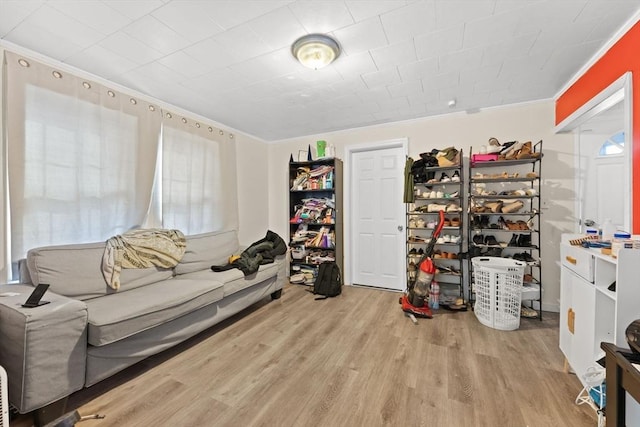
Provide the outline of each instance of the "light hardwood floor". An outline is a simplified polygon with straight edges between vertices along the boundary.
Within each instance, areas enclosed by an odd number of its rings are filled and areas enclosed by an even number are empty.
[[[544,321],[523,319],[517,331],[503,332],[480,325],[472,312],[444,312],[431,319],[420,319],[416,326],[403,314],[398,303],[399,294],[346,286],[341,296],[319,302],[302,286],[290,285],[278,301],[266,300],[179,346],[130,368],[99,384],[70,396],[68,410],[77,409],[81,415],[97,413],[107,415],[105,419],[82,421],[82,427],[125,426],[506,426],[594,426],[597,419],[590,408],[575,405],[574,400],[581,387],[576,376],[563,373],[563,357],[558,347],[558,315],[546,312]],[[12,427],[29,425],[22,416]]]

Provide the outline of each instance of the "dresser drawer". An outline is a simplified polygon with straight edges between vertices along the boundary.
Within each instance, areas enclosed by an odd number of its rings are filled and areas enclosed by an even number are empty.
[[[581,247],[566,245],[561,245],[561,258],[562,266],[567,268],[575,273],[582,278],[591,283],[594,283],[594,256],[587,250]]]

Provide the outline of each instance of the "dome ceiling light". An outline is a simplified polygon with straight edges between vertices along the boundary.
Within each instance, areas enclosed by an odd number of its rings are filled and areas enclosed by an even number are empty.
[[[340,48],[337,42],[332,38],[323,34],[308,34],[296,40],[293,44],[291,50],[294,57],[305,67],[317,70],[326,66],[333,62],[340,54]]]

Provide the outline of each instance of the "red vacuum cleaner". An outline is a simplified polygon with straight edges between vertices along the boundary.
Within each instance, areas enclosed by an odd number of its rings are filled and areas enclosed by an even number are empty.
[[[403,311],[410,316],[425,318],[433,318],[431,310],[428,305],[428,295],[432,280],[436,272],[436,268],[431,258],[436,242],[444,225],[444,211],[440,211],[438,222],[434,231],[421,259],[417,265],[417,270],[416,277],[413,283],[409,282],[406,292],[399,300]]]

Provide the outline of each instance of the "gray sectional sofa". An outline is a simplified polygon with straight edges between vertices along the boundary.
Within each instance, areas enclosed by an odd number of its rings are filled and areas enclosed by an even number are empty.
[[[173,269],[148,268],[144,269],[122,269],[121,287],[117,292],[108,287],[101,271],[101,263],[106,243],[83,244],[43,247],[29,251],[21,272],[21,285],[0,285],[0,293],[14,292],[20,295],[0,297],[0,365],[8,371],[9,401],[22,413],[36,410],[66,397],[76,391],[94,384],[149,356],[174,346],[266,297],[278,298],[287,279],[286,255],[277,256],[274,263],[261,265],[257,273],[245,277],[238,268],[214,273],[210,266],[226,264],[229,256],[241,252],[236,231],[186,236],[187,246],[183,260]],[[38,283],[47,283],[51,285],[44,297],[51,304],[29,309],[20,306]]]

